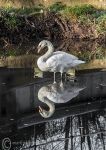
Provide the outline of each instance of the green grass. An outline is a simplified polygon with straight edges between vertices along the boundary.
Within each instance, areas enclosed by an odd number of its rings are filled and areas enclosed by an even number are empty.
[[[16,29],[19,25],[21,25],[22,22],[20,20],[17,16],[21,16],[25,15],[25,16],[29,15],[33,13],[35,13],[35,14],[40,12],[42,8],[43,9],[44,8],[43,5],[38,5],[37,7],[29,8],[20,8],[16,9],[11,7],[5,8],[1,8],[0,11],[1,16],[2,20],[3,21],[5,26],[9,29],[12,30]]]
[[[96,11],[95,7],[94,7],[91,5],[83,5],[81,6],[67,7],[64,9],[64,12],[70,13],[77,16],[86,15],[91,15],[95,13]]]
[[[95,25],[96,29],[98,33],[101,33],[105,35],[106,29],[106,10],[102,9],[99,9],[91,5],[87,5],[87,4],[79,6],[75,6],[71,7],[72,6],[66,6],[61,3],[57,3],[53,4],[50,8],[51,11],[55,11],[57,13],[61,13],[61,15],[67,17],[68,20],[68,18],[72,20],[73,20],[73,19],[78,21],[79,22],[83,24],[89,25],[93,26],[91,25]]]
[[[20,24],[20,20],[16,17],[14,9],[9,9],[11,8],[7,9],[1,9],[0,13],[1,11],[1,15],[2,21],[3,21],[5,26],[10,29],[12,30],[16,28],[18,28],[16,27]]]
[[[97,30],[102,31],[104,31],[106,28],[106,10],[102,9],[99,9],[89,4],[90,5],[86,4],[79,6],[67,6],[61,3],[62,2],[59,2],[55,3],[49,7],[50,11],[53,11],[57,13],[62,13],[60,14],[64,16],[64,14],[67,18],[71,16],[71,19],[75,18],[81,22],[84,23],[94,23],[94,20],[97,25],[98,23],[98,29],[99,27],[101,28]]]

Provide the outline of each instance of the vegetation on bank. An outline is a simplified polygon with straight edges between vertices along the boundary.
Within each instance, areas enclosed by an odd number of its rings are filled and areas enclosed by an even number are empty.
[[[64,16],[71,19],[72,20],[77,20],[82,23],[85,24],[89,24],[94,25],[96,26],[96,30],[100,33],[106,32],[106,10],[104,9],[100,9],[93,7],[95,6],[85,4],[85,5],[80,6],[76,6],[72,7],[68,6],[65,5],[60,2],[58,2],[56,3],[51,6],[50,7],[50,11],[51,11],[62,14]]]
[[[0,41],[1,45],[3,45],[5,50],[6,45],[7,46],[13,44],[28,42],[32,40],[38,40],[42,38],[44,39],[46,38],[54,41],[58,39],[60,40],[69,39],[80,40],[78,39],[85,40],[97,40],[97,42],[101,43],[105,43],[106,37],[106,10],[102,9],[95,8],[94,6],[90,5],[86,5],[70,7],[65,5],[60,2],[58,2],[47,8],[46,9],[43,5],[39,5],[35,7],[31,8],[21,8],[17,9],[9,7],[7,8],[1,8],[0,11]],[[6,51],[6,55],[8,56],[12,55],[16,55],[20,53],[18,50],[9,50],[11,51]],[[0,52],[0,56],[1,54],[3,52]]]
[[[15,62],[19,62],[22,66],[21,61],[24,67],[27,66],[26,61],[29,67],[35,65],[35,55],[33,59],[33,54],[37,54],[36,51],[36,45],[35,47],[36,42],[33,44],[29,42],[34,41],[38,41],[45,38],[52,41],[56,44],[57,41],[62,40],[64,41],[59,44],[55,45],[56,51],[61,49],[77,56],[81,59],[86,60],[84,61],[89,61],[93,59],[101,59],[106,58],[106,50],[105,46],[106,38],[106,10],[97,8],[91,5],[73,6],[67,6],[61,3],[62,2],[58,2],[48,7],[48,8],[42,5],[35,6],[32,8],[14,8],[10,7],[4,8],[0,8],[0,44],[1,48],[0,53],[0,62],[1,66],[6,63],[6,58],[11,60],[11,64],[14,64],[12,57],[8,56],[16,56],[27,54],[31,55],[28,61],[27,60],[28,55],[25,55],[25,59],[23,64],[23,56],[21,60],[14,58]],[[26,46],[26,42],[27,43],[29,47]],[[80,38],[82,40],[79,42]],[[101,42],[103,44],[101,47]],[[82,45],[81,42],[84,42]],[[85,43],[84,41],[88,41]],[[22,46],[25,45],[25,47]]]

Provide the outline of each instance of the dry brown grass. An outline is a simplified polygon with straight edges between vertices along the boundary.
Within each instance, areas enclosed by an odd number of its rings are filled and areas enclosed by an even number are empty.
[[[6,66],[11,68],[15,67],[13,68],[31,68],[29,67],[33,68],[38,65],[36,64],[38,57],[35,55],[23,55],[21,56],[11,56],[4,58],[6,59],[1,59],[0,62],[0,66]]]
[[[90,69],[103,69],[101,68],[106,69],[106,59],[94,59],[96,60],[91,60],[89,63],[81,65],[82,66],[78,67],[79,70]]]
[[[38,57],[39,56],[33,55],[24,55],[20,56],[16,56],[16,57],[14,56],[8,57],[4,60],[0,60],[0,66],[6,66],[10,68],[37,68],[37,62],[36,64]],[[80,70],[89,69],[94,69],[98,68],[100,69],[105,68],[106,70],[106,59],[95,59],[93,60],[92,60],[88,63],[81,65],[76,69]]]
[[[60,1],[58,2],[62,1],[60,2],[67,4],[65,5],[72,6],[86,4],[90,4],[94,5],[98,7],[106,8],[106,1],[104,0],[70,0],[72,1],[68,0],[63,1],[65,0],[1,0],[0,2],[0,6],[4,6],[8,7],[8,6],[10,7],[11,6],[19,8],[19,7],[23,7],[28,6],[26,7],[31,7],[35,5],[42,4],[46,6],[48,6],[54,3]]]

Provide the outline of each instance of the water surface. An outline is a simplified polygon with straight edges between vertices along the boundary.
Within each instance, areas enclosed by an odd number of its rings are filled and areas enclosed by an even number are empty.
[[[60,74],[56,73],[56,78],[57,84],[53,84],[53,73],[44,73],[42,77],[36,76],[36,68],[35,70],[35,74],[33,69],[11,68],[0,68],[0,142],[2,143],[4,138],[9,138],[11,142],[11,146],[13,150],[20,149],[33,149],[42,150],[40,149],[49,150],[54,150],[58,149],[67,150],[71,149],[84,150],[88,149],[93,150],[98,148],[101,150],[105,150],[106,146],[106,97],[106,71],[98,70],[94,70],[76,71],[76,77],[74,82],[68,74],[67,82],[65,79],[62,85],[60,79]],[[47,100],[51,101],[55,104],[55,109],[51,116],[44,118],[39,112],[39,105],[48,112],[50,107],[46,104]],[[43,102],[38,98],[38,93],[42,95],[43,94],[38,92],[45,86],[45,90],[43,96],[46,97],[45,101]],[[52,98],[54,96],[57,102],[55,103]],[[62,99],[62,103],[59,102],[60,98]]]

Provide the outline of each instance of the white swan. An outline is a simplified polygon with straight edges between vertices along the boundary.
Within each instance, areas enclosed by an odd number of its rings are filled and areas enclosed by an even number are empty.
[[[78,60],[78,58],[76,56],[69,54],[65,52],[59,51],[54,52],[54,48],[51,42],[46,40],[44,40],[40,42],[38,46],[38,54],[43,48],[47,47],[48,49],[48,51],[42,56],[38,59],[37,64],[40,70],[43,71],[47,71],[54,72],[54,82],[55,80],[55,74],[56,72],[60,72],[61,74],[61,78],[62,80],[62,76],[63,72],[67,72],[70,68],[75,67],[80,64],[86,63],[84,62],[86,61]]]
[[[49,109],[48,111],[47,111],[39,106],[39,113],[40,113],[42,117],[47,118],[53,115],[54,111],[55,111],[55,107],[54,103],[65,103],[69,101],[73,98],[77,96],[81,90],[86,89],[82,87],[78,87],[80,86],[74,84],[74,85],[69,84],[71,83],[65,83],[62,88],[59,83],[58,85],[57,83],[55,84],[50,84],[46,86],[41,87],[39,91],[38,92],[38,99],[44,103],[46,103],[48,105]]]

